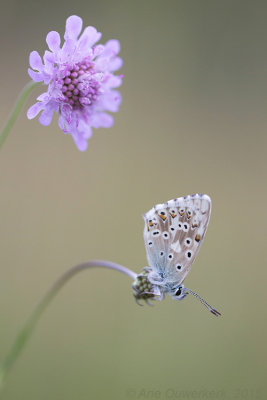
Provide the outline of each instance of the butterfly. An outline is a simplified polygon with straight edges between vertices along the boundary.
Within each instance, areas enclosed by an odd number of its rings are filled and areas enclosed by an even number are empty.
[[[203,242],[210,218],[211,210],[211,200],[209,196],[204,194],[193,194],[188,196],[177,198],[155,206],[143,216],[145,222],[144,235],[144,239],[149,266],[144,268],[141,274],[137,275],[135,282],[133,283],[134,295],[137,302],[142,299],[149,303],[149,299],[156,300],[162,300],[166,294],[170,295],[174,300],[182,300],[189,294],[193,295],[197,299],[212,313],[217,316],[222,315],[196,293],[189,289],[184,287],[183,282],[190,270]]]

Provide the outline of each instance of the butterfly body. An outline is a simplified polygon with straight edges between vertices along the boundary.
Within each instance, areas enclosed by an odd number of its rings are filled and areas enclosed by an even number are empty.
[[[149,266],[144,269],[143,273],[139,275],[141,281],[133,285],[135,292],[135,296],[137,300],[142,299],[143,292],[147,294],[145,300],[150,298],[161,300],[166,294],[170,295],[177,300],[182,300],[189,292],[199,298],[196,294],[183,286],[183,282],[189,272],[202,244],[209,222],[211,211],[211,200],[209,196],[204,194],[195,194],[188,196],[177,198],[155,206],[143,216],[145,222],[144,233],[144,239]],[[138,285],[146,279],[150,283],[150,289],[142,292],[144,284]]]

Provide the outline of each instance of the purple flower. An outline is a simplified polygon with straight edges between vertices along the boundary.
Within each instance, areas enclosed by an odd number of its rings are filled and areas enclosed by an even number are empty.
[[[37,51],[31,52],[29,60],[31,68],[28,72],[31,78],[37,82],[43,82],[48,86],[47,91],[39,96],[36,103],[28,110],[27,117],[31,119],[41,112],[38,122],[47,127],[51,122],[54,111],[59,114],[58,123],[63,132],[71,134],[77,147],[81,151],[85,151],[88,145],[87,141],[92,136],[92,128],[107,127],[113,126],[113,117],[105,111],[117,112],[121,101],[120,93],[113,89],[120,86],[122,82],[122,76],[117,76],[112,73],[122,67],[122,59],[117,56],[121,47],[117,40],[110,40],[104,45],[95,45],[102,35],[93,27],[86,27],[81,35],[82,25],[82,19],[77,16],[71,16],[66,20],[65,41],[60,48],[60,35],[54,31],[49,32],[46,39],[50,51],[44,51],[43,62]]]

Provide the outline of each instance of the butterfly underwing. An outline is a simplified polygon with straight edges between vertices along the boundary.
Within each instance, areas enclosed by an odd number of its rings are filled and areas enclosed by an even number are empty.
[[[171,295],[174,299],[179,300],[185,298],[187,294],[192,294],[197,298],[215,315],[221,314],[210,306],[194,292],[184,287],[183,282],[190,270],[203,242],[210,218],[211,210],[211,200],[209,196],[204,194],[193,194],[188,196],[177,198],[155,206],[143,216],[145,222],[144,233],[144,239],[149,266],[144,268],[142,274],[138,275],[136,284],[133,285],[135,292],[135,296],[137,300],[142,299],[146,300],[153,299],[161,300],[167,294]]]

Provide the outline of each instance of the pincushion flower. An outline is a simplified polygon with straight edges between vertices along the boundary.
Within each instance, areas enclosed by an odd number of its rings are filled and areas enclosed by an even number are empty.
[[[93,27],[86,27],[81,35],[82,21],[80,17],[74,15],[67,18],[63,45],[61,46],[60,36],[55,30],[48,33],[46,41],[50,51],[45,51],[43,61],[37,51],[31,52],[29,60],[30,66],[28,73],[35,82],[43,82],[47,87],[47,91],[39,96],[36,103],[28,110],[27,115],[29,119],[34,119],[40,112],[39,121],[42,125],[47,126],[51,123],[53,112],[59,114],[58,123],[63,132],[72,136],[77,148],[81,151],[85,151],[88,146],[88,140],[92,134],[92,128],[109,127],[113,126],[113,117],[106,112],[118,112],[121,100],[120,93],[114,89],[120,86],[122,81],[122,76],[114,75],[114,71],[118,70],[122,65],[122,59],[117,56],[121,47],[117,40],[110,40],[104,45],[96,44],[102,35]]]

